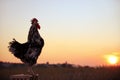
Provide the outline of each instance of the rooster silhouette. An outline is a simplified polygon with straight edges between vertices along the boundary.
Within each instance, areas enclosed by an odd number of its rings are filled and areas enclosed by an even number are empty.
[[[44,45],[44,40],[40,35],[38,31],[39,28],[40,30],[40,25],[38,24],[38,20],[35,18],[34,17],[31,21],[31,25],[32,24],[29,31],[28,38],[27,42],[23,43],[18,42],[17,40],[13,39],[14,40],[9,43],[9,47],[8,47],[10,52],[16,57],[18,58],[23,62],[29,66],[28,70],[29,70],[30,73],[34,74],[33,69],[32,71],[32,67],[35,63],[36,64],[38,57],[40,54]]]

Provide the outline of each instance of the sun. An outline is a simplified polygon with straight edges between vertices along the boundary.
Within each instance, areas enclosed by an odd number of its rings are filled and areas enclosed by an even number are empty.
[[[118,63],[118,57],[114,55],[109,55],[107,58],[108,63],[112,65],[114,65]]]

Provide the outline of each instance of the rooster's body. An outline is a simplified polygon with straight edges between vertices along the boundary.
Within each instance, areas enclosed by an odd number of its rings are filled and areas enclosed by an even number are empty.
[[[38,58],[38,56],[39,56],[44,45],[44,41],[42,37],[40,35],[37,28],[37,25],[40,29],[40,26],[38,26],[40,24],[36,23],[32,23],[32,25],[29,32],[28,37],[28,41],[24,43],[21,43],[17,41],[14,39],[13,40],[12,42],[11,40],[9,47],[9,51],[12,52],[13,55],[18,58],[23,62],[26,64],[30,65],[31,66],[35,64],[36,64],[36,62]]]

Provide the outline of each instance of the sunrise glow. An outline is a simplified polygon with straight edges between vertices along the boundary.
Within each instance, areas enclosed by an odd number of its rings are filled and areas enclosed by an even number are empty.
[[[108,63],[112,65],[117,64],[119,60],[117,56],[113,55],[109,55],[107,58]]]

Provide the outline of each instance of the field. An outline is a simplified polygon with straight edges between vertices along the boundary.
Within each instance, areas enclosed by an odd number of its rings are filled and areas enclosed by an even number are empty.
[[[74,67],[73,65],[69,64],[40,64],[35,66],[34,65],[33,69],[35,73],[39,74],[39,79],[42,80],[120,80],[120,66],[104,67],[106,66],[94,67],[84,66],[80,66]],[[0,80],[9,80],[10,75],[19,74],[27,74],[27,66],[26,66],[23,64],[16,64],[6,63],[0,62]]]

